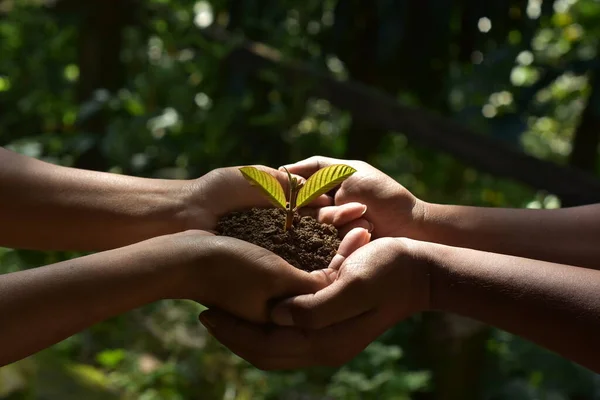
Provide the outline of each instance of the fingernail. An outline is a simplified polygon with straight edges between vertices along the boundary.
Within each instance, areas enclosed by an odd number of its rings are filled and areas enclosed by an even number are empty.
[[[369,221],[368,220],[369,226],[368,232],[370,233],[373,232],[374,228],[375,228],[373,223],[372,223]]]
[[[366,205],[362,206],[364,207],[363,211],[361,215],[362,217],[367,211],[368,207]]]
[[[272,316],[273,322],[278,325],[285,326],[293,326],[294,322],[291,314],[289,309],[285,307],[278,307],[273,310]]]
[[[215,328],[216,326],[215,321],[202,314],[199,317],[200,322],[206,327],[210,330]]]

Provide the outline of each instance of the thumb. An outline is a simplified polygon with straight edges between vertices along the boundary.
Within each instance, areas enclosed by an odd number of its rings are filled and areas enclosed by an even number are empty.
[[[340,244],[337,252],[331,261],[328,268],[313,271],[308,273],[291,266],[288,269],[289,273],[285,282],[288,284],[283,285],[285,291],[284,295],[291,296],[317,292],[335,281],[340,267],[348,256],[361,247],[369,243],[371,236],[369,232],[362,228],[354,228],[345,236]]]
[[[287,299],[276,305],[272,310],[271,317],[275,324],[286,326],[296,326],[311,329],[320,329],[343,321],[365,313],[371,308],[365,300],[365,293],[364,286],[355,281],[341,278],[313,294],[306,294]]]
[[[314,286],[315,290],[302,292],[311,294],[299,296],[282,301],[274,307],[271,314],[273,322],[282,326],[295,325],[305,327],[326,326],[357,315],[368,309],[362,306],[364,302],[360,300],[361,296],[354,294],[356,285],[348,285],[343,278],[338,279],[339,270],[347,257],[355,251],[369,242],[371,236],[365,229],[355,228],[348,233],[340,245],[337,253],[326,270],[314,271],[310,274],[315,278]],[[357,299],[355,310],[351,309],[348,297]]]

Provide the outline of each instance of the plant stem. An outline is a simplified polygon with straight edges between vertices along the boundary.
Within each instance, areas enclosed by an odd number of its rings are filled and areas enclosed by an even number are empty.
[[[285,231],[286,231],[292,228],[293,220],[294,216],[294,212],[292,208],[290,207],[289,206],[287,210],[286,208],[286,220]]]
[[[284,231],[286,231],[292,228],[298,193],[301,186],[296,178],[291,176],[291,175],[287,169],[285,169],[288,175],[289,189],[289,200],[287,204],[286,211],[286,221]]]

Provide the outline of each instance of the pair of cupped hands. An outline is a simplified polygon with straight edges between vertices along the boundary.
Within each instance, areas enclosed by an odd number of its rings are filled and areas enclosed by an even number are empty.
[[[299,368],[320,365],[340,365],[349,361],[386,330],[412,314],[428,308],[429,289],[426,264],[411,251],[417,242],[409,239],[417,229],[424,204],[390,177],[365,162],[313,157],[285,167],[295,176],[305,179],[327,165],[345,163],[358,171],[343,183],[332,196],[322,195],[300,213],[338,227],[342,243],[328,268],[309,273],[295,268],[270,251],[241,240],[213,234],[219,217],[236,210],[270,205],[257,188],[250,186],[236,167],[216,169],[195,181],[188,188],[188,202],[198,205],[188,209],[186,217],[189,225],[185,231],[171,236],[171,243],[176,243],[191,251],[180,252],[181,246],[171,249],[191,267],[180,279],[171,297],[194,299],[209,308],[200,315],[200,321],[214,337],[233,352],[263,370]],[[288,175],[281,170],[258,166],[276,177],[285,189]],[[194,268],[198,260],[194,255],[195,250],[203,254],[202,262],[207,268]]]

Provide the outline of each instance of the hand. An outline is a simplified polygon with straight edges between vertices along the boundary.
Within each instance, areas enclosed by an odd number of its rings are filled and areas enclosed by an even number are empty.
[[[250,185],[240,172],[238,167],[227,167],[213,170],[200,178],[189,182],[185,187],[184,194],[187,211],[185,217],[187,229],[214,230],[219,218],[231,212],[256,207],[268,207],[272,205],[269,201],[257,188]],[[301,209],[301,214],[315,216],[321,223],[330,223],[337,227],[353,221],[353,227],[361,227],[368,228],[368,222],[360,218],[365,212],[365,206],[357,203],[345,204],[341,207],[333,206],[333,200],[324,195],[316,199],[308,206],[313,209]],[[254,166],[273,175],[282,185],[287,194],[288,178],[286,173],[265,166]],[[350,229],[340,232],[342,237]],[[297,176],[302,182],[304,178]]]
[[[422,216],[425,203],[418,199],[402,186],[390,177],[365,162],[359,161],[351,161],[315,156],[285,167],[292,173],[307,178],[320,169],[330,165],[343,163],[351,166],[358,171],[342,183],[334,198],[334,205],[342,205],[352,202],[358,202],[367,205],[367,211],[364,217],[372,224],[371,229],[374,238],[389,237],[416,237],[418,226]]]
[[[325,271],[305,272],[292,266],[275,254],[261,247],[233,238],[212,235],[201,231],[191,231],[174,235],[192,255],[187,263],[186,270],[172,297],[195,300],[208,307],[216,307],[249,321],[268,322],[270,306],[279,299],[306,293],[313,293],[325,287],[331,279]],[[369,241],[370,236],[366,230],[357,228],[345,236],[332,263],[336,265],[346,256]]]
[[[419,242],[402,238],[385,238],[376,240],[355,251],[342,262],[339,268],[334,265],[327,273],[333,283],[314,294],[302,295],[288,299],[275,306],[272,314],[274,322],[295,327],[267,327],[242,321],[222,311],[209,310],[201,314],[201,321],[213,336],[239,356],[263,370],[301,368],[320,365],[338,366],[347,362],[357,355],[370,343],[396,323],[415,313],[428,309],[429,297],[428,264],[419,254]]]

